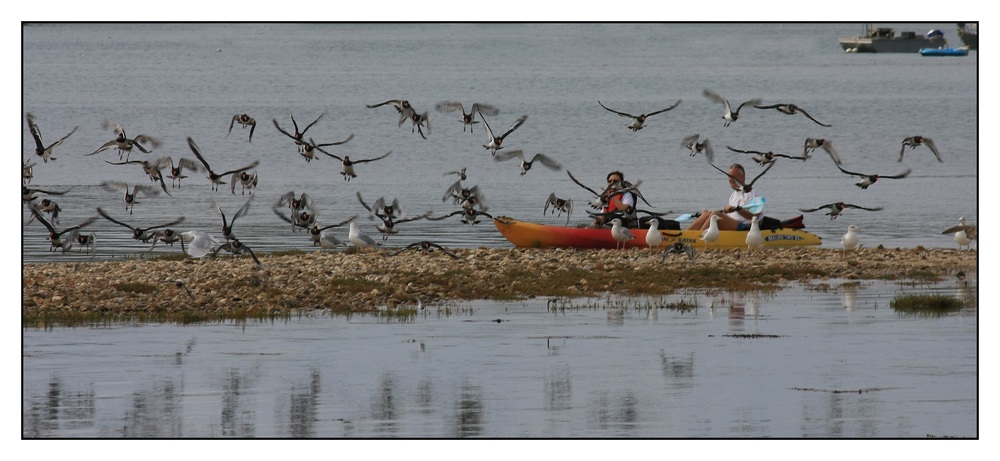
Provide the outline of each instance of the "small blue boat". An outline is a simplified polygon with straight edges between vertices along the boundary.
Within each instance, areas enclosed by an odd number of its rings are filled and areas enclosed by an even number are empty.
[[[918,51],[923,56],[967,56],[969,49],[968,47],[961,47],[959,48],[923,48]]]

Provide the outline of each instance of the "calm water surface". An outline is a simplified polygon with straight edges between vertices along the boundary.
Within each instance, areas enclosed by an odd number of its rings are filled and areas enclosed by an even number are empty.
[[[23,390],[22,437],[415,437],[760,438],[922,438],[929,436],[978,437],[978,305],[975,285],[959,288],[951,282],[929,285],[833,281],[804,287],[795,286],[773,293],[690,292],[662,299],[534,300],[512,303],[483,302],[427,306],[412,317],[307,315],[279,321],[176,326],[115,324],[90,327],[23,330]],[[905,293],[935,293],[967,301],[963,310],[939,316],[900,314],[888,306],[894,296]],[[688,310],[669,308],[681,302],[696,306]]]

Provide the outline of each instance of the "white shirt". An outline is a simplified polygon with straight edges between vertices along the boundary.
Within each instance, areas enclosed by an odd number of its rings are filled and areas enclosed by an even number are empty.
[[[757,197],[756,189],[754,189],[749,192],[745,193],[740,190],[734,190],[729,199],[728,205],[736,207],[737,206],[742,207],[747,205],[752,200]],[[743,223],[750,224],[751,220],[744,217],[737,211],[727,213],[730,217]]]

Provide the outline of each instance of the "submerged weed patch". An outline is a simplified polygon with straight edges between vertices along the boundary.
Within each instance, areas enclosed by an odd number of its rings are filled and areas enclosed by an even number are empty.
[[[964,307],[964,302],[956,298],[935,294],[920,294],[918,295],[901,295],[894,298],[890,303],[890,307],[898,312],[910,314],[933,315],[939,315],[945,313],[957,311]]]

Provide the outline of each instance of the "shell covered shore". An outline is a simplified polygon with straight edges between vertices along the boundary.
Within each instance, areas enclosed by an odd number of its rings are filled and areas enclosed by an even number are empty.
[[[850,252],[844,258],[839,250],[811,248],[767,249],[751,256],[740,250],[714,250],[699,253],[693,263],[683,254],[666,254],[659,250],[634,249],[624,250],[455,249],[458,260],[440,251],[422,252],[415,250],[391,255],[385,250],[259,255],[263,268],[246,256],[205,259],[158,258],[79,263],[35,263],[22,265],[22,318],[24,326],[116,320],[193,321],[275,316],[316,309],[347,313],[416,305],[417,299],[424,303],[483,299],[512,300],[533,297],[583,297],[610,294],[633,295],[667,295],[684,288],[773,289],[787,282],[815,283],[833,279],[938,281],[955,277],[960,272],[977,272],[978,251],[916,248],[912,249],[868,248]]]

